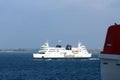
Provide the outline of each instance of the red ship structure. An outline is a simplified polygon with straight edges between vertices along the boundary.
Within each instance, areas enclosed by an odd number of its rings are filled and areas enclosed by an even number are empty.
[[[101,68],[101,79],[104,80],[120,80],[120,24],[116,24],[115,22],[115,24],[110,26],[108,29],[105,42],[103,50],[100,55],[100,60],[101,60],[100,64]]]

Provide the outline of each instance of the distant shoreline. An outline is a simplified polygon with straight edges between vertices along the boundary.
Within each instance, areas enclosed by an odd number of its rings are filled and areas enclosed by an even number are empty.
[[[35,52],[29,51],[0,51],[0,53],[33,53]]]
[[[33,53],[38,51],[38,49],[0,49],[0,53],[4,52],[9,53]]]

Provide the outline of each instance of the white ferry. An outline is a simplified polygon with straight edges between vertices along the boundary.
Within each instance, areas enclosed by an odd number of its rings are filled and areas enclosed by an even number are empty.
[[[89,54],[85,46],[80,43],[79,41],[78,46],[77,48],[73,47],[72,46],[68,44],[66,47],[67,48],[60,46],[62,45],[57,44],[59,45],[56,45],[56,47],[50,47],[48,42],[45,42],[41,47],[39,51],[37,52],[39,53],[33,53],[33,58],[46,59],[77,59],[81,58],[79,59],[84,58],[90,58],[92,56],[90,52]]]

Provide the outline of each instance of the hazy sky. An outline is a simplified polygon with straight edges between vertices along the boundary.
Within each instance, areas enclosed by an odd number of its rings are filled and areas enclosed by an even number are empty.
[[[47,40],[50,42],[51,46],[55,46],[56,43],[57,45],[58,40],[62,40],[62,44],[66,45],[68,43],[76,46],[79,40],[80,41],[89,49],[96,48],[103,48],[105,38],[106,34],[106,29],[107,31],[108,26],[114,24],[114,22],[119,23],[120,23],[120,0],[0,0],[0,49],[29,48],[39,48],[41,44]]]

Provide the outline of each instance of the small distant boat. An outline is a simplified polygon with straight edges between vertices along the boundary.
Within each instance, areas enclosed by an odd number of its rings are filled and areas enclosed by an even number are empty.
[[[72,45],[67,45],[66,48],[65,48],[58,44],[58,45],[55,46],[57,47],[50,47],[48,42],[45,42],[41,47],[40,49],[37,53],[33,53],[33,58],[46,59],[80,59],[87,58],[91,58],[91,53],[88,52],[85,46],[80,43],[79,41],[78,46],[79,47],[75,47],[77,48],[70,46]]]

